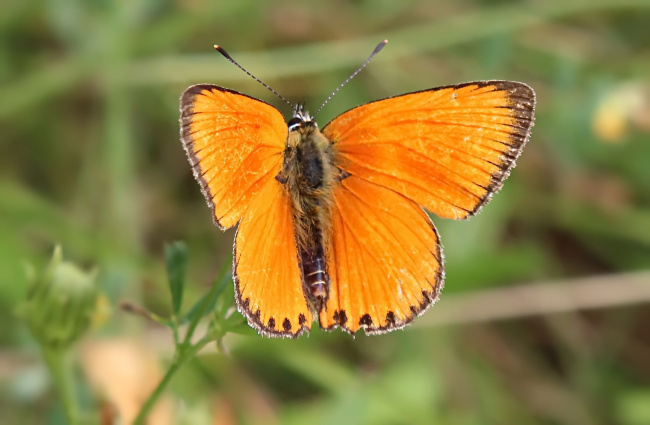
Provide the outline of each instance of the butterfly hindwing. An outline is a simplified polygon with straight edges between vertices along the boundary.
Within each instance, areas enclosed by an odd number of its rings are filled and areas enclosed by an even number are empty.
[[[290,198],[280,183],[273,179],[266,183],[261,192],[255,197],[246,211],[238,227],[235,243],[234,268],[237,302],[240,312],[246,316],[250,325],[266,336],[274,336],[295,337],[311,328],[313,317],[307,300],[303,291],[302,274],[300,269],[294,231]]]
[[[196,85],[186,89],[181,98],[181,138],[196,178],[213,213],[215,223],[222,229],[234,226],[254,197],[258,195],[267,181],[274,178],[281,168],[283,152],[288,130],[282,115],[273,106],[234,91],[213,85]]]
[[[444,279],[441,250],[437,233],[429,218],[420,206],[402,195],[356,176],[348,176],[334,191],[334,203],[332,207],[332,229],[328,254],[328,267],[330,278],[329,296],[325,306],[320,310],[320,326],[326,329],[340,327],[351,333],[363,328],[367,334],[380,333],[403,327],[423,311],[438,298]]]
[[[340,159],[340,167],[347,172],[400,193],[441,217],[463,219],[475,214],[501,186],[508,175],[529,136],[533,121],[535,94],[530,87],[522,83],[506,81],[484,81],[431,89],[372,102],[352,109],[338,116],[323,128],[323,134],[333,142]]]

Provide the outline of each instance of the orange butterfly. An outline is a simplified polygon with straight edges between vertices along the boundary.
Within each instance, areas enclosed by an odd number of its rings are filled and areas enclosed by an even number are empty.
[[[477,213],[502,185],[529,137],[534,118],[535,93],[527,84],[507,81],[479,81],[418,91],[369,103],[344,112],[321,129],[301,105],[293,106],[293,116],[286,124],[281,112],[268,104],[226,88],[206,84],[190,86],[181,97],[181,138],[196,178],[211,210],[216,224],[222,231],[239,223],[234,250],[234,276],[238,309],[259,333],[266,336],[295,337],[310,330],[316,315],[322,328],[329,330],[339,327],[352,334],[362,328],[368,334],[378,334],[404,327],[438,299],[444,281],[443,256],[436,229],[422,207],[444,218],[465,219]],[[385,40],[347,81],[359,72],[385,44]],[[215,46],[226,58],[241,68],[222,48]]]

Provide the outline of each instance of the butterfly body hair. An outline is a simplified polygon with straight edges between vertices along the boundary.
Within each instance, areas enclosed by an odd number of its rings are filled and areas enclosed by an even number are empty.
[[[339,182],[338,176],[340,172],[336,165],[336,155],[332,144],[320,131],[314,121],[306,121],[289,132],[285,149],[283,167],[276,179],[284,185],[285,191],[291,200],[295,235],[302,269],[305,292],[316,307],[327,300],[329,280],[326,268],[326,259],[331,233],[331,212],[334,188]]]

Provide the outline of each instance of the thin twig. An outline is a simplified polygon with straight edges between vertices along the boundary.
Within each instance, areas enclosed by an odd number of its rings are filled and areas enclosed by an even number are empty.
[[[444,290],[441,300],[426,314],[415,322],[414,326],[419,328],[520,318],[537,315],[546,315],[584,310],[616,307],[650,302],[650,271],[609,275],[602,275],[577,279],[529,284],[478,291],[465,294],[451,294],[445,297]]]
[[[469,324],[527,317],[538,315],[548,315],[596,309],[615,308],[629,305],[650,303],[650,271],[616,274],[521,285],[473,292],[446,295],[443,290],[442,299],[423,316],[415,321],[413,328],[423,329],[437,326]],[[0,350],[0,379],[9,379],[17,375],[22,368],[29,367],[39,359],[15,350]],[[149,345],[167,353],[173,352],[174,346],[170,344],[169,331],[161,326],[148,329],[145,339]],[[216,345],[210,345],[201,352],[216,350]]]

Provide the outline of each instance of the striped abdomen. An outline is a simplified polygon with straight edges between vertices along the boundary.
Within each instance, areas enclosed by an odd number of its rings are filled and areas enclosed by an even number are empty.
[[[311,229],[310,233],[311,243],[306,246],[300,248],[301,261],[303,272],[303,280],[308,297],[315,303],[321,302],[327,299],[329,280],[326,269],[326,264],[320,229]]]
[[[322,135],[313,121],[305,121],[290,131],[284,154],[283,169],[275,178],[287,188],[287,194],[292,198],[294,226],[303,276],[305,294],[318,310],[327,299],[329,291],[329,278],[327,274],[325,252],[324,247],[327,239],[332,192],[333,172],[337,170],[334,165],[333,154],[330,141]]]

